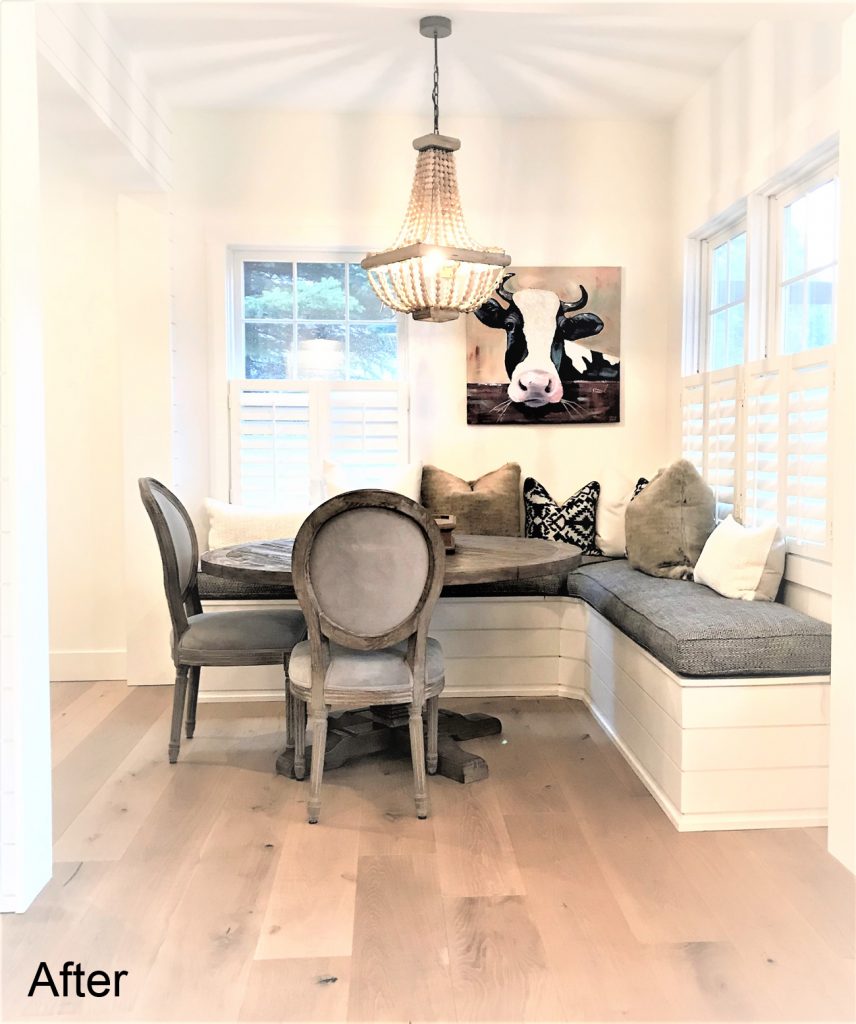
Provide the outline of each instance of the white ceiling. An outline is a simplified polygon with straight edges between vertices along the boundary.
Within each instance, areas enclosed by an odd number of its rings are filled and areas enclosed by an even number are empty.
[[[106,3],[99,6],[165,101],[176,106],[224,108],[277,108],[310,111],[421,113],[430,118],[432,42],[420,36],[416,27],[421,14],[445,13],[453,17],[453,36],[440,42],[441,114],[466,114],[555,117],[667,117],[673,113],[759,20],[838,19],[853,9],[851,4],[797,3],[577,3],[490,4],[458,2],[437,8],[431,0],[393,4],[315,3]]]

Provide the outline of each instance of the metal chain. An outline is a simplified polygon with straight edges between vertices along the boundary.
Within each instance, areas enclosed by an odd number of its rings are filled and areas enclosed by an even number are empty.
[[[432,94],[434,125],[433,130],[434,134],[439,134],[439,79],[438,56],[438,36],[436,30],[433,35],[434,43],[434,61],[433,84]]]

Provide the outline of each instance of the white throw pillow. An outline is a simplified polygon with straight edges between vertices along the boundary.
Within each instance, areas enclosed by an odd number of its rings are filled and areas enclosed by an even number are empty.
[[[601,489],[596,508],[596,545],[603,554],[613,557],[623,557],[626,553],[625,517],[628,506],[634,495],[635,489],[630,478],[614,475],[601,482]]]
[[[786,552],[786,543],[779,527],[775,524],[753,528],[742,526],[730,515],[717,526],[706,542],[694,569],[694,579],[724,596],[746,600],[775,601],[784,571]]]
[[[422,463],[418,462],[401,465],[355,470],[332,462],[324,461],[324,493],[328,499],[350,490],[365,488],[377,488],[402,494],[420,503],[421,495]]]
[[[209,519],[208,547],[212,549],[256,541],[295,537],[304,520],[312,510],[311,508],[289,512],[254,508],[231,504],[208,497],[205,504]]]

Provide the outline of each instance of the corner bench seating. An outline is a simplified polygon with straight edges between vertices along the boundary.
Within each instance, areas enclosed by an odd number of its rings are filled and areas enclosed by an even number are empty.
[[[447,653],[447,694],[465,696],[565,696],[584,700],[679,830],[821,825],[825,823],[831,633],[829,625],[779,603],[747,602],[726,599],[700,584],[651,577],[630,568],[625,559],[588,559],[570,575],[445,589],[431,625]],[[287,594],[199,574],[200,598],[209,605],[288,598]]]

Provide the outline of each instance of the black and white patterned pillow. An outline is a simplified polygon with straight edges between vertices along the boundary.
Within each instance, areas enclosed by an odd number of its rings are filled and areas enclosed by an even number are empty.
[[[560,541],[578,546],[584,554],[596,555],[600,553],[595,542],[596,509],[601,485],[596,481],[590,482],[560,505],[555,502],[545,488],[533,478],[529,477],[524,481],[525,537]]]
[[[640,477],[637,481],[630,499],[631,501],[637,497],[648,485],[651,482],[646,478]]]

